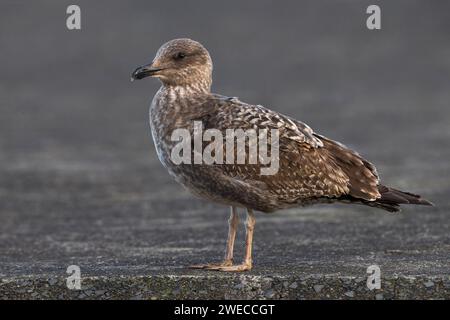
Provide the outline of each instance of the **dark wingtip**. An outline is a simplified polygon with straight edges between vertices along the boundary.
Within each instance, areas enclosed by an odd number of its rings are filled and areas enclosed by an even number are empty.
[[[420,205],[435,206],[433,203],[427,200],[416,194],[411,193],[402,191],[392,188],[381,185],[379,187],[379,191],[382,197],[377,201],[385,203],[394,204],[411,204]]]

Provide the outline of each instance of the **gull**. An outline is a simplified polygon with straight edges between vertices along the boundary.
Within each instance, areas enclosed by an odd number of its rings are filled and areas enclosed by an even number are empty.
[[[162,45],[151,63],[137,68],[132,74],[132,81],[149,77],[158,78],[162,84],[152,101],[149,112],[151,131],[159,160],[175,180],[196,195],[231,207],[225,258],[222,262],[196,265],[191,267],[210,270],[229,271],[244,271],[252,269],[252,247],[255,218],[254,210],[269,213],[281,209],[323,203],[340,202],[350,204],[359,204],[378,208],[393,212],[400,211],[400,204],[429,205],[433,204],[415,194],[401,191],[381,184],[375,167],[356,152],[342,144],[316,133],[307,125],[295,119],[259,105],[244,103],[237,98],[211,93],[213,63],[209,53],[201,43],[185,38],[172,40]],[[271,175],[262,175],[260,169],[261,164],[237,163],[206,164],[202,163],[174,163],[171,154],[178,142],[172,139],[173,130],[184,129],[194,136],[194,122],[200,121],[203,129],[214,129],[224,133],[230,129],[278,129],[278,150],[279,170]],[[233,265],[233,249],[239,220],[237,208],[245,208],[247,212],[245,257],[242,263]]]

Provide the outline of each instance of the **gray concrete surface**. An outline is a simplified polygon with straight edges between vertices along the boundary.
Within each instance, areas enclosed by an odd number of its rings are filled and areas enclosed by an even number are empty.
[[[74,32],[65,30],[65,7],[70,3],[7,1],[0,4],[0,299],[92,298],[120,298],[153,299],[183,298],[390,299],[450,299],[450,219],[449,215],[450,169],[450,78],[449,5],[443,2],[405,1],[382,1],[382,31],[370,32],[364,26],[366,1],[293,1],[275,5],[269,1],[212,3],[204,0],[196,6],[174,2],[135,1],[131,3],[79,1],[83,16],[83,30]],[[133,68],[149,60],[162,42],[185,35],[203,42],[210,50],[215,63],[214,91],[259,103],[307,122],[318,132],[348,144],[376,164],[385,184],[421,194],[435,203],[437,207],[406,207],[398,216],[370,208],[338,205],[293,209],[270,215],[258,214],[255,235],[254,270],[241,275],[188,270],[188,264],[220,260],[225,243],[228,209],[192,197],[171,180],[158,162],[148,132],[147,107],[159,84],[150,80],[131,84],[128,77]],[[70,291],[65,287],[66,267],[73,264],[81,266],[82,291]],[[375,264],[381,267],[382,290],[369,291],[366,287],[366,267]],[[243,230],[239,231],[237,257],[242,258]]]

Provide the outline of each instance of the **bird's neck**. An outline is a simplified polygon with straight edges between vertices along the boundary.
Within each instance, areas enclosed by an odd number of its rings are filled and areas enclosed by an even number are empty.
[[[165,84],[161,87],[160,92],[164,94],[171,100],[181,100],[188,99],[192,97],[204,95],[210,93],[210,84],[204,83],[192,83],[194,84],[176,85],[169,85]]]
[[[192,115],[196,113],[210,93],[209,88],[194,86],[175,86],[163,85],[159,90],[155,96],[150,107],[150,121],[153,137],[158,150],[165,150],[174,143],[171,139],[172,131],[179,128],[189,128],[192,124]]]
[[[150,115],[152,119],[152,122],[158,122],[167,126],[178,124],[190,114],[195,113],[195,109],[200,107],[202,103],[210,93],[210,86],[192,85],[187,85],[179,86],[163,84],[154,98],[150,110]]]
[[[210,77],[206,78],[192,82],[184,83],[180,84],[168,83],[163,82],[161,90],[181,96],[187,95],[191,95],[208,94],[211,92],[211,86],[212,82]]]
[[[192,105],[197,105],[196,101],[202,100],[206,96],[210,95],[210,85],[199,83],[187,85],[171,85],[163,84],[159,90],[155,97],[156,101],[155,107],[160,107],[158,111],[162,114],[168,113],[175,116],[182,115],[179,113],[188,112],[192,107]]]

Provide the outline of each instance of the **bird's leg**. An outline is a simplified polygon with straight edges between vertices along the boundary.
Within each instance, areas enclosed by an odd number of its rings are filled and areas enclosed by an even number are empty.
[[[207,268],[212,270],[227,271],[246,271],[252,269],[252,251],[253,233],[256,220],[255,219],[254,214],[252,209],[247,208],[246,232],[246,247],[244,260],[242,264],[238,265],[234,265],[220,266],[213,268]]]
[[[233,252],[236,233],[239,221],[239,215],[238,217],[237,207],[231,206],[230,216],[228,221],[229,225],[228,236],[224,261],[220,263],[211,264],[197,265],[190,266],[190,268],[201,269],[215,269],[219,267],[226,266],[232,266],[233,260]]]
[[[253,234],[256,221],[256,220],[252,209],[247,209],[246,233],[246,247],[245,258],[243,264],[243,265],[248,266],[247,267],[249,271],[252,267],[252,254]]]
[[[228,235],[226,249],[224,264],[227,265],[232,265],[233,261],[233,255],[235,239],[238,225],[239,221],[239,217],[238,215],[237,208],[233,206],[231,206],[231,211],[230,216],[228,221],[229,225]]]

